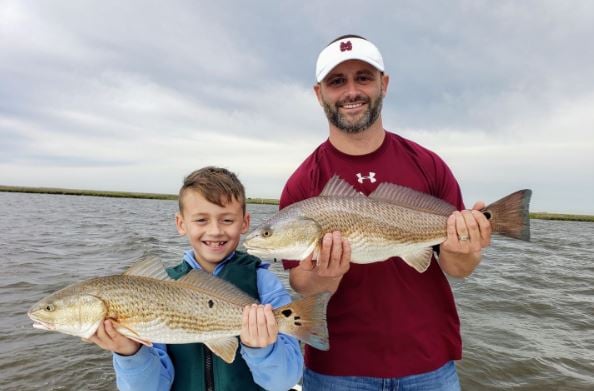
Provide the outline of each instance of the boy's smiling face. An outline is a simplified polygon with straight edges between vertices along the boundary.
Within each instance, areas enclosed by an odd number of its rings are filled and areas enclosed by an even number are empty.
[[[242,204],[234,198],[223,207],[207,201],[200,192],[188,188],[183,195],[183,211],[176,213],[176,225],[179,233],[186,236],[193,249],[196,260],[205,271],[212,272],[218,263],[225,259],[238,246],[241,234],[246,233],[249,227],[250,217],[248,213],[244,214]]]

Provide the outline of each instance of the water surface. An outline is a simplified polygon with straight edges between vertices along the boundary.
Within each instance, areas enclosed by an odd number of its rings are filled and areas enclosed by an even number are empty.
[[[90,277],[121,273],[137,258],[148,254],[160,256],[167,265],[177,264],[187,243],[176,231],[174,221],[177,201],[110,198],[0,192],[0,250],[2,270],[0,282],[0,390],[116,390],[110,353],[71,336],[34,329],[26,314],[27,309],[42,297],[67,285]],[[482,263],[472,276],[464,280],[451,280],[461,318],[465,357],[457,365],[464,390],[594,390],[594,255],[594,223],[546,221],[532,220],[532,243],[497,238],[486,252]],[[276,210],[276,206],[249,205],[253,226]],[[286,275],[278,263],[271,267],[287,283]]]

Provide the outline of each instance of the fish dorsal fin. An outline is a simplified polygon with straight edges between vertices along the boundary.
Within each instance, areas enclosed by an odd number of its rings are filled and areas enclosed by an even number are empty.
[[[214,298],[220,298],[237,305],[245,306],[250,304],[257,303],[258,301],[230,283],[201,270],[194,269],[176,281],[191,288],[195,288],[206,293]]]
[[[427,270],[430,265],[433,253],[433,247],[427,247],[418,252],[412,253],[404,254],[400,256],[403,261],[410,266],[416,270],[417,272],[422,273]]]
[[[369,198],[376,200],[394,204],[412,209],[425,211],[441,215],[448,216],[457,209],[447,202],[428,194],[417,191],[410,188],[390,183],[384,182],[379,185],[374,192],[369,195]]]
[[[344,180],[337,175],[334,175],[327,183],[320,194],[320,196],[324,196],[345,197],[364,197],[364,195],[358,192],[354,187]]]
[[[237,337],[227,337],[213,340],[205,341],[204,344],[214,353],[221,358],[227,363],[231,364],[234,360],[238,346],[238,341]]]
[[[167,274],[164,266],[157,256],[150,256],[142,258],[131,266],[127,271],[122,274],[132,276],[138,276],[151,278],[161,280],[172,280]]]

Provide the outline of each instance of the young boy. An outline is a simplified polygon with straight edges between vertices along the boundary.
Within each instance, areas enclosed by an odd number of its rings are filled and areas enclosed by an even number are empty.
[[[247,232],[251,216],[246,211],[244,187],[235,175],[224,168],[206,167],[187,175],[179,192],[179,211],[176,215],[177,232],[187,237],[192,249],[185,252],[181,263],[175,267],[167,269],[169,276],[177,280],[194,268],[204,270],[232,283],[259,301],[261,305],[254,305],[244,307],[242,328],[240,336],[241,346],[233,363],[227,364],[201,343],[170,345],[155,344],[149,348],[127,338],[117,332],[109,319],[90,340],[105,349],[112,351],[118,388],[122,390],[257,390],[261,389],[286,390],[298,382],[302,374],[303,360],[298,341],[292,337],[279,333],[272,309],[290,303],[291,297],[276,276],[257,258],[236,250],[242,233]]]

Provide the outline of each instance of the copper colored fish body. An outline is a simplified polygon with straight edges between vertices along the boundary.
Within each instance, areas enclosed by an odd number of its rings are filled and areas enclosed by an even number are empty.
[[[456,208],[442,200],[408,188],[384,182],[368,197],[357,192],[350,184],[335,176],[328,183],[320,195],[295,203],[280,211],[264,222],[247,236],[243,244],[249,253],[265,259],[294,259],[301,260],[319,249],[322,238],[326,232],[339,231],[351,244],[351,261],[355,263],[368,263],[382,261],[397,255],[419,272],[425,271],[430,264],[433,246],[444,242],[447,237],[446,227],[447,219]],[[523,190],[512,194],[486,207],[483,213],[490,219],[493,232],[520,239],[529,240],[529,229],[528,206],[531,194],[531,190]]]
[[[205,272],[193,270],[178,281],[170,280],[159,261],[150,259],[138,263],[124,274],[90,279],[67,287],[43,299],[31,308],[27,315],[35,322],[34,327],[47,330],[53,330],[85,338],[92,336],[104,319],[112,319],[120,333],[143,344],[161,343],[172,344],[202,342],[227,362],[233,362],[238,344],[237,337],[241,331],[243,307],[257,301],[231,284]],[[294,336],[320,349],[328,350],[328,338],[326,324],[326,310],[329,294],[323,294],[297,301],[273,310],[280,332]]]

